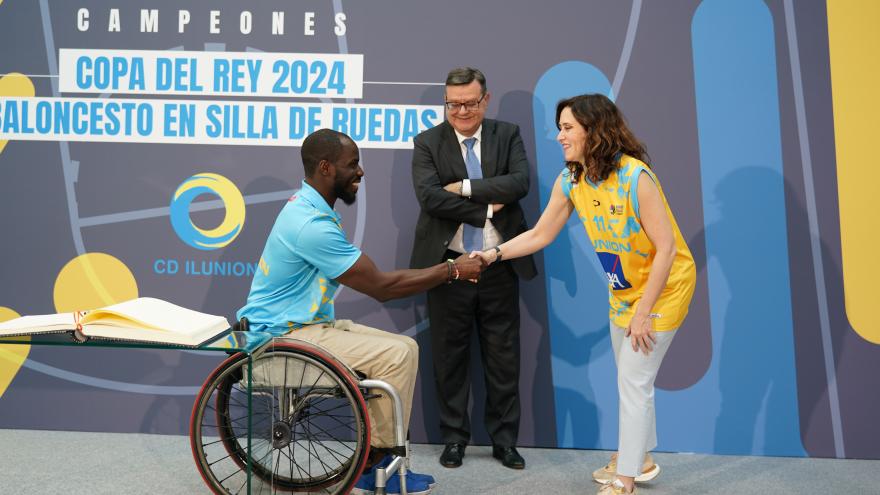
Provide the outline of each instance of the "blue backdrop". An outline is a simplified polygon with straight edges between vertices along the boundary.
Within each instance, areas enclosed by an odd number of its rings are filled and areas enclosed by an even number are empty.
[[[590,91],[614,98],[643,142],[698,264],[698,284],[689,317],[677,335],[657,380],[659,450],[736,454],[880,458],[878,415],[880,378],[879,322],[854,329],[847,317],[841,222],[835,140],[828,16],[823,1],[745,0],[536,2],[409,2],[400,0],[239,3],[156,0],[148,10],[107,0],[55,1],[0,0],[0,44],[9,48],[0,57],[0,226],[7,242],[0,244],[0,319],[103,305],[137,295],[158,297],[207,312],[231,316],[244,301],[262,246],[277,213],[303,176],[297,140],[269,141],[263,119],[240,117],[263,135],[226,143],[215,139],[113,138],[97,134],[41,135],[17,133],[12,98],[87,98],[91,101],[185,101],[257,106],[289,105],[322,110],[357,108],[331,124],[358,137],[366,175],[356,204],[340,208],[349,237],[387,271],[408,264],[418,208],[410,181],[411,134],[442,121],[443,81],[448,69],[469,64],[485,71],[492,96],[488,116],[520,124],[533,171],[531,191],[523,205],[533,225],[563,164],[554,121],[557,100]],[[607,296],[602,271],[577,218],[572,218],[557,240],[538,258],[541,276],[522,285],[522,445],[614,449],[617,442],[616,376],[608,339]],[[184,434],[194,395],[219,358],[183,351],[114,350],[0,346],[0,427]],[[77,93],[65,88],[65,49],[136,50],[148,53],[193,52],[345,56],[347,74],[363,73],[345,83],[351,93],[205,95],[189,89],[179,95],[106,89]],[[417,442],[439,442],[424,296],[382,304],[343,288],[336,301],[338,316],[415,337],[423,349],[411,438]],[[482,375],[474,374],[474,417],[482,417]],[[477,430],[476,443],[488,442],[485,431]]]

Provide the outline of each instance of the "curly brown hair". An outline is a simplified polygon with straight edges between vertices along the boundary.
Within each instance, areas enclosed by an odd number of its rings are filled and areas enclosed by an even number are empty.
[[[584,167],[576,161],[565,163],[571,174],[572,183],[578,183],[583,172],[594,183],[604,180],[617,168],[620,155],[625,154],[641,160],[647,164],[648,156],[645,145],[636,138],[628,127],[622,114],[610,99],[600,94],[585,94],[562,100],[557,104],[556,113],[557,128],[561,113],[565,108],[569,108],[575,118],[584,128],[587,134],[585,146]]]

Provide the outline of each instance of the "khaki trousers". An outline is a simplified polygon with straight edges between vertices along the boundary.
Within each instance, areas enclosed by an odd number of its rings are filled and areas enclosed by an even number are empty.
[[[365,374],[368,378],[385,381],[395,388],[401,398],[404,415],[404,432],[408,429],[419,358],[418,345],[412,338],[357,324],[349,320],[337,320],[331,324],[325,323],[312,325],[291,331],[286,336],[316,344],[327,349],[338,359],[352,368]],[[367,408],[370,419],[372,442],[373,447],[389,448],[394,446],[395,442],[392,401],[385,393],[380,397],[367,401]]]

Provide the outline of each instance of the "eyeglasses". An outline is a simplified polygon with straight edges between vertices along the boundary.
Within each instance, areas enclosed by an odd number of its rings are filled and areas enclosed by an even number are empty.
[[[453,112],[461,111],[463,109],[470,111],[474,111],[478,109],[481,103],[485,97],[485,93],[476,101],[460,103],[462,102],[454,102],[446,101],[445,106],[448,111]]]

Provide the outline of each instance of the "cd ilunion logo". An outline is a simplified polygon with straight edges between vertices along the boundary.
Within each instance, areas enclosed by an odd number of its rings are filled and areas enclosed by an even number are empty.
[[[226,246],[235,239],[241,230],[245,219],[245,207],[244,200],[240,192],[232,182],[223,176],[212,173],[201,173],[192,176],[183,182],[174,193],[170,206],[170,218],[172,226],[179,238],[187,244],[200,250],[212,250]],[[197,227],[192,221],[190,215],[190,207],[194,199],[203,194],[209,194],[219,197],[225,207],[225,216],[221,224],[215,228],[208,230]]]

